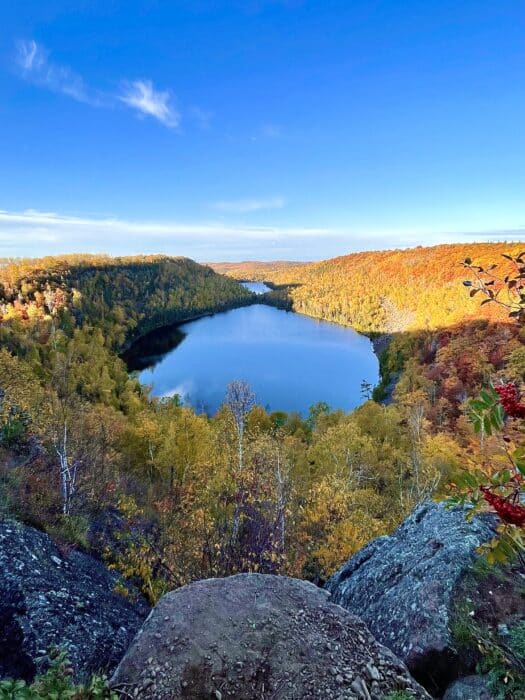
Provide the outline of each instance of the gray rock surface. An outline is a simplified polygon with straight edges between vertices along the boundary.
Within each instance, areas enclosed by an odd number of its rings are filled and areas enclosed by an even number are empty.
[[[490,691],[488,687],[488,681],[485,676],[477,675],[473,675],[461,678],[454,682],[446,691],[443,700],[495,700],[495,696]]]
[[[141,597],[136,603],[112,592],[118,577],[97,560],[84,553],[73,551],[64,557],[47,534],[11,520],[1,520],[0,525],[0,677],[32,679],[36,673],[46,667],[46,654],[51,646],[60,645],[67,649],[76,675],[79,679],[99,669],[112,670],[125,652],[149,611],[149,607]]]
[[[461,662],[455,650],[449,626],[455,590],[459,582],[466,574],[476,557],[476,548],[494,535],[495,519],[488,515],[478,517],[467,523],[463,509],[445,510],[444,505],[428,502],[417,508],[393,534],[376,539],[351,558],[326,584],[332,600],[363,619],[377,639],[388,647],[405,662],[415,678],[427,688],[438,694],[444,690],[449,682],[461,674]]]
[[[423,699],[430,697],[409,675],[405,666],[385,647],[377,643],[361,621],[340,607],[330,603],[326,592],[305,581],[271,575],[240,574],[228,578],[199,581],[165,595],[156,606],[117,669],[111,681],[113,688],[124,688],[130,697],[165,699],[190,698],[194,700],[214,698],[218,700],[306,699],[310,698],[360,700],[381,700],[392,689],[406,689],[411,697]]]

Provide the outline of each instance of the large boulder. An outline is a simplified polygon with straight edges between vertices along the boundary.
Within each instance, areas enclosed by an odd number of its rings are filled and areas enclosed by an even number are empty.
[[[116,666],[149,612],[149,608],[143,599],[139,597],[135,602],[113,592],[118,576],[111,572],[99,561],[84,553],[73,551],[64,556],[47,534],[11,520],[1,520],[0,525],[0,677],[22,678],[28,681],[47,666],[47,651],[55,645],[67,649],[76,677],[80,679],[101,668],[110,671]]]
[[[448,688],[442,700],[495,700],[495,696],[491,691],[489,687],[489,680],[486,676],[480,675],[471,675],[457,680]]]
[[[116,689],[124,688],[129,697],[164,699],[171,698],[252,700],[257,699],[337,698],[351,700],[381,700],[393,689],[407,690],[409,697],[424,699],[430,697],[409,675],[405,666],[385,647],[377,643],[363,623],[339,606],[330,603],[326,592],[305,581],[271,575],[240,574],[229,578],[198,581],[164,596],[154,609],[114,674],[110,684]]]
[[[446,510],[443,504],[428,502],[417,508],[391,536],[380,537],[366,546],[348,561],[326,584],[332,600],[363,619],[377,639],[388,647],[405,662],[416,679],[436,695],[444,690],[449,682],[466,670],[451,633],[450,624],[459,583],[468,575],[476,558],[476,549],[495,535],[495,519],[488,514],[476,517],[470,522],[465,519],[465,513],[462,509]]]

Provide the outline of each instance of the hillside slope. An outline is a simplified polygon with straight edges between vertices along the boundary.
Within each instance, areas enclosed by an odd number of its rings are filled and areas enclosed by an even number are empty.
[[[106,256],[72,256],[60,258],[50,257],[39,260],[25,260],[12,262],[0,268],[0,321],[21,320],[45,321],[63,313],[70,313],[76,326],[95,325],[102,330],[113,346],[118,347],[133,336],[167,324],[238,305],[250,300],[250,293],[233,280],[217,274],[209,268],[182,257],[148,256],[117,258]]]
[[[312,263],[297,262],[293,261],[273,261],[269,262],[249,261],[241,262],[216,262],[208,263],[211,268],[216,272],[238,280],[247,281],[262,281],[270,279],[273,275],[283,270],[287,270],[291,268],[298,268],[307,266]]]
[[[227,274],[237,277],[251,271],[260,279],[279,285],[289,285],[288,294],[296,311],[345,325],[350,325],[363,332],[393,332],[442,328],[475,318],[506,320],[506,313],[493,304],[480,308],[478,299],[471,299],[460,282],[468,276],[460,263],[468,256],[481,265],[503,261],[501,253],[518,253],[525,244],[481,243],[445,245],[399,250],[356,253],[306,265],[274,268],[266,263],[251,264],[251,268],[239,266],[224,270]]]

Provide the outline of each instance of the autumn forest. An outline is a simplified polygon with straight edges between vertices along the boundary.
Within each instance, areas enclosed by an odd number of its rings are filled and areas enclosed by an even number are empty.
[[[481,298],[463,283],[473,277],[463,261],[468,257],[483,269],[495,262],[501,277],[509,272],[520,248],[501,244],[473,244],[354,254],[313,264],[255,263],[199,265],[185,258],[78,256],[3,261],[0,270],[0,506],[3,512],[45,530],[65,546],[95,551],[154,602],[166,591],[198,579],[247,571],[285,573],[320,583],[370,539],[392,531],[417,504],[428,498],[445,499],[466,470],[474,472],[497,463],[500,446],[495,436],[477,433],[467,415],[468,402],[486,387],[505,381],[520,386],[525,378],[524,333],[505,307],[494,302],[480,306]],[[153,329],[257,301],[237,280],[264,280],[272,289],[261,301],[354,328],[372,338],[380,361],[381,381],[377,387],[363,387],[363,405],[348,414],[320,402],[312,406],[307,417],[279,411],[269,413],[255,404],[249,386],[233,376],[219,412],[209,417],[181,403],[178,397],[156,398],[128,371],[120,355],[136,338]]]

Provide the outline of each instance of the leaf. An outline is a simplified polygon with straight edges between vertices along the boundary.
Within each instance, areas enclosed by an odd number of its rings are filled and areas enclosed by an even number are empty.
[[[525,477],[525,464],[517,464],[516,466],[521,475]]]
[[[525,447],[523,446],[516,449],[511,455],[511,457],[516,467],[522,475],[525,475]]]
[[[504,424],[504,419],[505,415],[502,406],[498,403],[492,410],[490,416],[491,422],[493,426],[496,430],[501,430]]]
[[[506,553],[501,549],[498,547],[494,549],[492,553],[493,553],[494,561],[498,563],[504,564],[508,561],[508,557]]]
[[[511,474],[510,470],[506,469],[500,474],[499,479],[499,483],[500,485],[504,485],[510,481],[512,475]]]
[[[468,472],[467,472],[463,474],[463,479],[465,483],[469,486],[475,489],[478,485],[478,481],[475,477],[475,476]]]
[[[489,394],[489,392],[483,389],[480,393],[480,397],[484,402],[486,406],[491,406],[495,403],[494,395]]]

